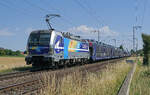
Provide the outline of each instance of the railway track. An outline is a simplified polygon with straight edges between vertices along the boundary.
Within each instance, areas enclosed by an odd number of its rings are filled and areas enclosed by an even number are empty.
[[[0,82],[4,80],[6,80],[19,77],[26,76],[33,74],[39,73],[45,71],[49,71],[52,69],[46,70],[44,70],[40,68],[36,69],[33,69],[20,72],[15,72],[4,74],[0,74]]]
[[[29,71],[24,71],[22,72],[17,72],[5,74],[0,75],[0,81],[1,81],[13,78],[17,77],[21,77],[22,76],[31,74],[31,72]]]
[[[15,84],[14,84],[1,88],[0,89],[0,93],[6,94],[9,95],[15,95],[26,94],[30,88],[30,93],[32,90],[33,92],[35,88],[36,90],[37,92],[37,89],[35,87],[35,86],[34,87],[33,89],[33,85],[35,85],[38,85],[36,84],[40,82],[37,80],[33,80],[31,81],[26,82]],[[26,87],[26,89],[22,89],[25,88]]]
[[[44,80],[40,78],[40,75],[38,78],[34,78],[34,77],[30,79],[27,79],[29,80],[24,82],[18,83],[17,83],[9,85],[2,87],[0,87],[0,94],[9,95],[20,95],[27,94],[27,95],[29,94],[36,93],[40,92],[41,88],[45,87],[46,85],[46,83],[42,82]],[[85,74],[84,72],[97,72],[101,70],[106,67],[109,63],[115,63],[124,59],[124,58],[120,59],[117,59],[105,61],[100,62],[96,64],[91,64],[80,66],[75,67],[76,69],[77,67],[79,71],[83,72],[83,74]],[[63,78],[65,76],[73,73],[75,71],[71,69],[73,68],[69,68],[65,69],[57,70],[49,72],[50,75],[55,75],[55,77],[57,77],[59,79]],[[42,73],[44,73],[43,71]]]

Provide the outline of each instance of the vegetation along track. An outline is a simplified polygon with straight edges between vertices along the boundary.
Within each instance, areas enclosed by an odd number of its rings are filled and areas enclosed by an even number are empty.
[[[24,81],[17,83],[9,85],[7,85],[3,87],[0,88],[0,94],[8,95],[8,94],[12,95],[27,94],[37,93],[39,92],[41,88],[45,87],[47,83],[43,82],[43,81],[42,77],[34,77],[27,79],[27,81]],[[122,59],[117,59],[105,61],[99,62],[96,64],[91,64],[82,66],[74,67],[79,69],[78,70],[83,72],[83,74],[88,71],[89,72],[95,72],[99,71],[104,68],[105,68],[107,64],[112,63],[117,63],[115,62],[120,61],[124,59],[125,58],[120,58]],[[73,68],[68,68],[66,69],[57,70],[49,72],[47,72],[51,75],[57,77],[57,79],[61,79],[63,76],[71,74],[75,71],[71,69]],[[43,71],[42,73],[44,73]]]

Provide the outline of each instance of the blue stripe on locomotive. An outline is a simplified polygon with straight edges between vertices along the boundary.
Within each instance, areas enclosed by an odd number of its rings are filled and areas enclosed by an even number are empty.
[[[67,59],[68,57],[68,52],[69,40],[68,38],[64,38],[64,59]]]

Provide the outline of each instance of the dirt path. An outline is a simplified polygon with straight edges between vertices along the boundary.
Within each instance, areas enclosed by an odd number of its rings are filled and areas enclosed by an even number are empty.
[[[134,74],[136,67],[136,63],[133,63],[132,67],[130,71],[126,77],[126,79],[125,79],[123,84],[118,94],[119,95],[129,95],[130,83],[131,85],[132,78]]]

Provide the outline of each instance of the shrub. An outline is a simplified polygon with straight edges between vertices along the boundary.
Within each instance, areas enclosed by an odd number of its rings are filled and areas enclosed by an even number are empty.
[[[143,65],[149,65],[150,61],[150,35],[142,34],[143,44],[143,50],[144,56],[143,61]]]

